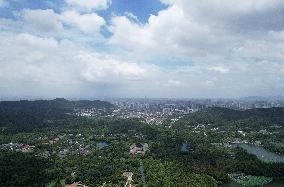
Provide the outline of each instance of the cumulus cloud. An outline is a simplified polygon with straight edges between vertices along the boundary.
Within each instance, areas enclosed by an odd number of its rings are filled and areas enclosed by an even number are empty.
[[[280,93],[284,88],[284,63],[273,63],[266,61],[261,61],[253,63],[240,61],[236,61],[229,63],[196,63],[191,65],[179,66],[170,69],[147,63],[140,63],[109,54],[105,53],[104,54],[89,50],[74,43],[72,41],[64,40],[59,41],[51,37],[40,37],[29,34],[21,34],[1,33],[0,56],[0,82],[1,88],[5,88],[1,94],[5,95],[16,96],[22,95],[46,97],[59,96],[80,97],[100,96],[104,95],[111,96],[131,96],[142,97],[146,95],[155,97],[233,97],[260,94],[270,96],[271,92]]]
[[[51,9],[44,10],[40,9],[34,9],[36,10],[29,9],[25,9],[21,11],[18,15],[23,21],[26,25],[24,25],[28,28],[32,28],[38,31],[39,32],[58,32],[62,30],[63,28],[59,15],[57,14]]]
[[[99,15],[97,10],[107,9],[111,2],[106,0],[94,1],[76,0],[66,0],[67,5],[59,12],[49,9],[26,9],[17,11],[15,19],[0,18],[0,80],[1,94],[10,95],[57,96],[83,96],[172,97],[233,97],[253,95],[260,95],[264,96],[281,94],[284,89],[284,20],[284,4],[277,0],[242,0],[238,2],[231,0],[190,1],[186,0],[161,0],[168,7],[149,17],[147,23],[141,23],[133,13],[127,12],[122,16],[112,15],[109,22]],[[102,27],[108,28],[112,35],[98,42]]]
[[[270,40],[271,31],[276,35],[284,29],[282,24],[284,20],[283,10],[284,6],[280,1],[275,0],[271,1],[263,0],[252,0],[237,2],[231,0],[227,1],[214,0],[209,2],[208,1],[164,0],[162,2],[171,5],[166,9],[161,11],[156,15],[150,16],[147,23],[143,24],[134,22],[125,16],[113,16],[110,28],[113,35],[110,39],[110,43],[124,48],[133,50],[136,53],[144,54],[146,50],[149,54],[158,55],[167,55],[190,61],[224,61],[243,56],[239,54],[239,49],[243,49],[244,51],[248,51],[244,58],[256,58],[259,54],[262,60],[273,59],[269,53],[262,52],[274,45],[278,46],[273,52],[274,60],[283,60],[282,56],[283,52],[280,46],[282,46],[277,40]],[[254,45],[254,52],[250,49]]]
[[[65,0],[65,1],[69,6],[81,9],[82,10],[87,10],[89,11],[93,9],[98,10],[103,9],[107,9],[111,3],[111,0]]]
[[[65,11],[67,12],[63,12],[61,16],[62,20],[67,24],[77,28],[81,31],[87,34],[97,34],[99,33],[102,26],[105,25],[105,19],[99,16],[95,13],[85,14],[81,14],[75,11]]]
[[[148,54],[157,55],[169,55],[177,57],[185,57],[198,58],[211,56],[213,59],[216,54],[210,51],[219,50],[214,46],[220,45],[221,41],[207,25],[198,24],[186,15],[182,7],[176,6],[172,6],[167,9],[159,12],[157,16],[151,15],[147,23],[143,25],[130,20],[125,16],[116,16],[112,18],[110,30],[113,34],[109,41],[113,45],[121,46],[129,50],[130,49],[136,52],[144,54],[146,50]]]
[[[29,33],[34,35],[43,36],[49,36],[47,37],[55,36],[59,37],[62,33],[63,35],[64,28],[63,24],[60,18],[60,15],[54,12],[54,10],[50,9],[22,9],[24,10],[14,11],[13,13],[15,17],[15,19],[9,18],[0,18],[0,26],[3,32],[4,31],[5,31],[13,33],[15,32],[20,33]]]
[[[83,77],[90,81],[98,82],[103,81],[103,82],[120,83],[124,80],[129,81],[138,81],[148,79],[157,72],[155,70],[155,66],[151,65],[144,64],[140,64],[128,62],[121,62],[117,59],[106,56],[96,54],[82,53],[74,57],[79,61],[85,64],[85,68],[82,72]]]
[[[1,67],[0,74],[1,79],[0,84],[6,88],[5,94],[9,96],[19,96],[23,95],[32,96],[50,96],[54,92],[55,95],[60,93],[64,94],[68,94],[68,92],[73,86],[73,89],[78,88],[77,80],[72,77],[74,72],[73,71],[74,66],[69,66],[70,54],[75,49],[67,42],[59,42],[52,38],[43,38],[27,34],[21,34],[1,33],[0,56],[0,63]]]
[[[157,67],[153,65],[122,61],[118,58],[107,54],[100,54],[94,51],[87,50],[69,41],[64,40],[58,41],[53,38],[48,38],[40,37],[29,34],[20,34],[2,33],[0,37],[1,41],[0,48],[0,85],[8,88],[14,91],[8,93],[8,90],[2,93],[14,95],[25,93],[32,96],[53,96],[58,94],[68,96],[90,96],[94,89],[104,90],[101,85],[116,87],[120,87],[122,92],[130,87],[142,86],[139,83],[152,81],[152,78],[158,75],[159,71]],[[82,93],[82,88],[85,93]]]
[[[82,43],[93,42],[99,41],[103,38],[100,33],[101,29],[106,23],[103,17],[99,16],[95,13],[80,13],[74,10],[67,10],[61,13],[57,13],[51,9],[24,9],[13,13],[17,18],[16,20],[7,18],[0,18],[0,25],[2,29],[14,32],[22,32],[43,37],[47,37],[64,38],[70,39],[76,41],[82,41]]]
[[[132,49],[139,48],[142,50],[146,48],[150,49],[156,47],[158,47],[154,40],[152,40],[152,34],[150,31],[146,30],[140,25],[130,20],[125,16],[117,16],[112,18],[112,25],[110,26],[110,30],[114,35],[110,38],[109,43],[111,44],[120,45],[126,48],[127,49]]]

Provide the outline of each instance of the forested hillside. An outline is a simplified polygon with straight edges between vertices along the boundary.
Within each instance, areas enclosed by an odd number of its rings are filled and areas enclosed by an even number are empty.
[[[240,124],[249,122],[252,126],[257,125],[271,125],[275,124],[280,125],[284,125],[284,108],[270,108],[262,109],[264,108],[258,109],[251,109],[243,111],[235,110],[224,108],[220,108],[214,107],[216,108],[210,108],[202,110],[192,114],[190,114],[180,119],[178,123],[182,124],[186,124],[207,123],[205,124],[212,123],[222,125],[226,125],[234,123],[238,123]]]
[[[80,100],[82,101],[69,101],[64,99],[60,99],[49,100],[45,100],[29,101],[25,100],[19,101],[4,101],[0,102],[0,127],[4,127],[5,129],[22,130],[28,130],[32,129],[36,127],[44,127],[48,121],[59,119],[74,118],[75,116],[71,115],[75,110],[86,109],[92,109],[101,110],[105,114],[111,113],[114,107],[113,105],[107,102],[98,100],[92,101]]]

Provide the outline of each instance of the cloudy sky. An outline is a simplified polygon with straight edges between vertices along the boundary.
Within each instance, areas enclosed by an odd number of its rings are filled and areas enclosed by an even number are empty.
[[[158,0],[0,0],[0,97],[79,97],[83,98],[98,97],[174,97],[193,98],[216,97],[277,96],[284,94],[284,0]]]

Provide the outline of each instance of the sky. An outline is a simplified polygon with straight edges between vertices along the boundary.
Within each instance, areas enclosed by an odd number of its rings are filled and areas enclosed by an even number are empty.
[[[251,96],[283,96],[284,92],[284,0],[171,0],[0,0],[0,98],[7,97],[26,97],[49,98],[54,97],[77,98],[119,97],[204,98],[231,98]]]

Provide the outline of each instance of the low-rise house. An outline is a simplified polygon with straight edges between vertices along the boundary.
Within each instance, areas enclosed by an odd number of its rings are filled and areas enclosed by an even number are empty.
[[[9,150],[16,151],[20,151],[24,153],[29,153],[34,151],[32,150],[36,147],[31,145],[25,144],[14,143],[10,143],[8,144],[4,144],[0,145],[0,149]]]
[[[19,150],[23,148],[25,146],[23,144],[15,143],[10,143],[8,144],[4,144],[0,145],[0,149],[9,150]]]
[[[141,154],[143,156],[148,152],[150,151],[149,146],[147,143],[139,144],[138,145],[134,143],[134,144],[131,145],[130,148],[129,154],[135,155],[136,154]]]
[[[29,153],[33,152],[33,151],[35,147],[36,146],[28,145],[24,145],[21,150],[23,153]]]

